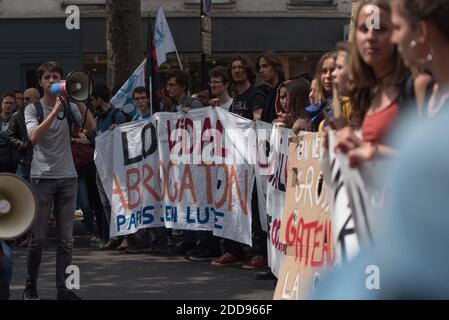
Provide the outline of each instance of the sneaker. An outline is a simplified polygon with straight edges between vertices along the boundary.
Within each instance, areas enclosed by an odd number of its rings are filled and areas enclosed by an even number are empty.
[[[39,296],[37,292],[37,287],[32,285],[29,283],[27,283],[23,293],[23,300],[40,300]]]
[[[235,265],[239,265],[243,263],[243,259],[238,257],[234,256],[227,252],[219,258],[211,261],[211,264],[216,266]]]
[[[80,209],[76,209],[74,214],[75,218],[82,218],[83,216],[83,211]]]
[[[189,259],[193,261],[203,261],[207,260],[218,259],[220,256],[220,252],[216,250],[212,250],[208,248],[196,254],[188,256],[188,260]]]
[[[257,269],[266,268],[268,265],[267,259],[262,256],[258,255],[254,257],[253,257],[251,261],[244,264],[243,264],[242,268],[247,269]]]
[[[185,255],[187,251],[194,248],[196,244],[192,243],[188,243],[182,242],[181,244],[173,248],[169,251],[170,255]]]
[[[187,259],[190,256],[196,255],[200,253],[206,249],[206,248],[205,244],[201,244],[197,245],[191,249],[187,251],[185,255],[186,255]]]
[[[136,242],[136,243],[130,246],[126,250],[127,253],[135,254],[142,253],[148,253],[152,251],[152,248],[147,244],[143,242]]]
[[[72,291],[64,291],[62,292],[58,292],[56,300],[83,300]]]

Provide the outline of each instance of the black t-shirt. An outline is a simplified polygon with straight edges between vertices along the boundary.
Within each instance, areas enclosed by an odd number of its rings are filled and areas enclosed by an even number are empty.
[[[275,104],[276,100],[277,92],[279,86],[280,86],[281,82],[279,82],[274,88],[270,87],[265,87],[265,103],[261,118],[261,120],[266,122],[268,123],[272,123],[275,118],[277,117]]]
[[[265,97],[263,93],[254,86],[251,86],[243,93],[234,97],[233,103],[231,105],[229,111],[233,113],[241,116],[250,120],[253,120],[253,112],[258,109],[263,107],[265,103]]]

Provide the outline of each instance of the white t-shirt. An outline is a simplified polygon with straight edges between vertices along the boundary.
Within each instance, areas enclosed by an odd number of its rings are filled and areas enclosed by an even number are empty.
[[[218,106],[219,107],[220,107],[226,110],[227,111],[229,111],[231,105],[232,105],[233,100],[232,97],[229,101],[223,104]]]

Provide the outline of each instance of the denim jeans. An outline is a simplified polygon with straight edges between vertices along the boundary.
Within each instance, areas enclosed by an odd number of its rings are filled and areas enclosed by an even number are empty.
[[[56,271],[56,286],[59,293],[67,290],[65,282],[66,280],[66,270],[67,266],[71,265],[72,255],[72,237],[73,231],[74,213],[76,205],[77,183],[77,178],[71,179],[31,179],[31,184],[36,194],[38,201],[38,212],[34,223],[31,229],[31,236],[28,248],[27,270],[28,272],[27,281],[33,285],[37,285],[42,252],[44,246],[47,238],[48,230],[48,220],[51,203],[54,202],[54,214],[56,221],[57,236]]]
[[[27,181],[29,181],[30,177],[30,171],[31,167],[28,165],[22,164],[24,163],[19,163],[17,167],[16,174],[17,175],[23,178]]]
[[[8,244],[7,246],[6,241],[0,240],[0,245],[3,253],[0,257],[0,300],[9,300],[10,290],[9,288],[12,275],[13,267],[13,262],[12,251]]]
[[[83,213],[84,224],[88,232],[93,233],[93,214],[92,210],[90,206],[89,197],[85,176],[81,175],[78,178],[77,202],[77,207],[81,209]]]

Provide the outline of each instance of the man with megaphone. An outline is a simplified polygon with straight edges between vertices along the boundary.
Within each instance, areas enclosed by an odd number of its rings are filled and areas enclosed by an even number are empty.
[[[85,104],[81,102],[87,100],[92,90],[92,79],[83,71],[71,73],[65,82],[61,80],[63,73],[61,66],[56,62],[51,61],[43,64],[37,69],[37,79],[44,92],[43,98],[33,104],[28,105],[25,110],[25,121],[30,141],[34,146],[30,177],[31,184],[36,194],[38,201],[38,212],[34,223],[31,229],[31,236],[28,249],[26,287],[23,294],[25,300],[38,300],[37,283],[42,252],[47,237],[50,203],[54,202],[54,213],[56,220],[57,238],[56,279],[57,299],[80,299],[66,287],[66,267],[71,265],[72,255],[72,235],[77,193],[77,173],[75,169],[71,149],[71,129],[72,121],[82,126],[85,120],[86,129],[90,131],[95,130],[95,120]],[[78,103],[69,103],[68,97]]]

